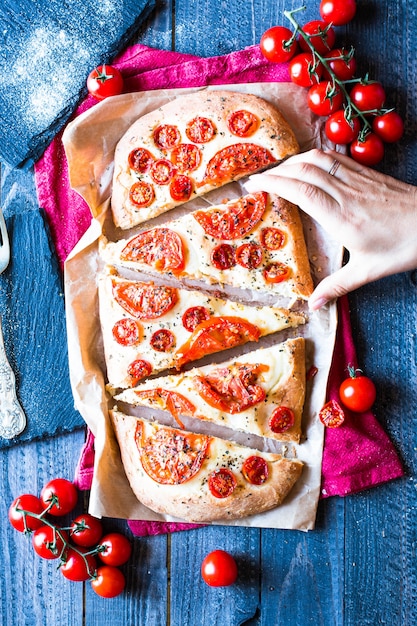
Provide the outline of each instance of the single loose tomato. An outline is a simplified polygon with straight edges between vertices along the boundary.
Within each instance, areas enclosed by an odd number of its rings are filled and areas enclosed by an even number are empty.
[[[78,491],[75,485],[70,481],[64,478],[56,478],[48,482],[41,491],[40,498],[45,507],[48,507],[48,514],[55,516],[62,516],[71,512],[76,506],[78,499]]]
[[[293,37],[293,33],[290,29],[283,26],[274,26],[265,31],[262,36],[260,42],[260,48],[263,55],[268,61],[279,63],[283,63],[288,61],[294,56],[298,49],[297,40]]]
[[[339,388],[339,393],[340,399],[344,406],[354,412],[364,412],[369,410],[375,402],[376,396],[376,389],[372,380],[368,377],[361,374],[360,370],[354,370],[353,368],[349,368],[349,377],[342,382]]]
[[[87,89],[92,96],[98,100],[102,100],[110,96],[118,95],[122,93],[124,85],[123,78],[119,70],[111,65],[99,65],[98,67],[91,71],[87,79]]]
[[[360,82],[355,85],[350,92],[350,97],[352,101],[359,110],[363,112],[375,112],[383,107],[386,97],[385,91],[382,85],[377,80],[364,83]]]
[[[232,585],[236,582],[238,575],[238,568],[235,559],[227,552],[223,550],[215,550],[207,555],[204,559],[201,566],[201,574],[204,581],[207,585],[214,587],[219,587]]]
[[[314,20],[305,24],[302,28],[303,32],[308,36],[310,43],[319,54],[325,54],[332,49],[335,43],[336,37],[334,29],[326,22],[319,20]],[[310,52],[311,48],[301,34],[298,36],[298,42],[301,49],[306,52]]]
[[[13,527],[20,532],[30,532],[44,525],[44,520],[31,516],[31,512],[36,515],[41,515],[45,508],[42,502],[37,496],[30,494],[23,494],[15,498],[9,508],[8,517],[10,522]]]
[[[105,565],[98,568],[95,576],[91,583],[92,588],[98,596],[106,598],[112,598],[121,594],[125,588],[126,580],[122,571],[116,567]]]
[[[211,209],[194,211],[193,217],[203,229],[205,233],[215,238],[223,240],[232,240],[238,238],[242,238],[251,232],[260,221],[266,209],[267,195],[264,191],[259,193],[250,194],[230,202],[223,206],[217,206]]]
[[[359,138],[352,142],[350,146],[350,154],[355,161],[368,166],[372,166],[378,164],[383,159],[385,150],[384,145],[380,137],[374,133],[370,132],[362,140]]]
[[[397,141],[402,137],[404,130],[404,123],[400,115],[394,111],[389,111],[389,112],[375,117],[372,126],[374,132],[384,141],[388,143],[393,143]]]
[[[32,536],[32,544],[36,553],[42,558],[50,560],[59,558],[63,553],[68,541],[68,533],[64,530],[60,528],[47,525],[45,525],[35,530]]]
[[[321,0],[319,8],[320,15],[325,22],[330,23],[336,26],[341,26],[350,22],[356,14],[356,0]]]
[[[70,536],[72,541],[79,546],[90,547],[95,546],[101,538],[103,534],[103,529],[101,520],[87,513],[85,513],[75,518],[72,523],[70,529]]]
[[[357,65],[355,57],[353,56],[354,50],[347,51],[343,48],[336,48],[327,53],[324,57],[330,68],[338,79],[342,81],[350,80],[355,74]],[[331,78],[326,68],[323,70],[323,78],[327,79]]]
[[[349,144],[357,138],[361,127],[358,118],[354,117],[347,119],[346,115],[344,110],[339,110],[329,116],[325,123],[325,132],[329,140],[337,144]]]
[[[310,109],[318,116],[328,116],[341,108],[344,100],[344,95],[338,86],[334,85],[332,81],[322,81],[310,88],[307,95],[307,103]]]
[[[290,62],[289,70],[291,81],[301,87],[310,87],[319,82],[323,72],[323,67],[313,56],[311,52],[304,52],[295,56]]]
[[[96,571],[97,563],[96,558],[91,554],[87,554],[87,549],[81,547],[76,549],[70,547],[65,552],[62,558],[62,563],[60,567],[60,570],[65,578],[69,580],[78,582],[85,581],[94,577]]]
[[[131,555],[132,549],[132,544],[126,536],[120,533],[114,532],[105,535],[100,542],[98,555],[101,561],[107,565],[116,566],[122,565],[128,561]]]
[[[341,426],[345,420],[345,416],[344,412],[342,408],[336,400],[331,400],[325,404],[319,412],[319,418],[323,425],[330,428],[336,428]]]

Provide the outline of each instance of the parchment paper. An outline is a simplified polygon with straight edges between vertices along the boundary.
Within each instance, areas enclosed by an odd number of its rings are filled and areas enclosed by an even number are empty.
[[[232,85],[191,89],[163,90],[122,95],[107,99],[86,112],[67,126],[63,140],[68,161],[71,186],[81,194],[90,207],[93,217],[92,224],[67,259],[64,270],[70,378],[76,407],[95,436],[95,463],[89,510],[93,515],[142,520],[179,521],[174,518],[157,514],[142,505],[135,497],[126,478],[108,414],[112,402],[105,390],[105,368],[98,311],[97,279],[101,261],[98,256],[98,239],[109,214],[114,149],[119,139],[136,119],[179,95],[205,89],[224,89],[259,95],[277,106],[292,127],[303,151],[323,145],[321,132],[322,124],[308,109],[304,92],[297,86],[287,83],[259,83],[247,85]],[[303,422],[304,436],[300,444],[279,449],[289,457],[295,456],[305,463],[302,476],[284,503],[278,508],[263,514],[223,523],[231,525],[309,530],[313,529],[320,490],[323,428],[318,418],[318,412],[324,403],[337,323],[336,305],[332,304],[310,315],[307,325],[273,337],[274,342],[282,341],[290,336],[304,335],[307,348],[307,371],[313,363],[318,369],[316,376],[308,382]],[[341,245],[332,242],[308,216],[302,215],[314,282],[317,282],[340,266],[342,255]],[[246,193],[242,184],[233,183],[233,194]],[[268,441],[261,441],[262,449],[275,449]],[[209,195],[199,202],[216,201],[217,190],[214,196]],[[251,442],[235,436],[234,440],[250,446]],[[196,206],[191,200],[185,207],[191,211]],[[162,219],[170,219],[176,215],[171,212]],[[229,358],[223,354],[217,361]],[[231,196],[228,185],[227,198]]]

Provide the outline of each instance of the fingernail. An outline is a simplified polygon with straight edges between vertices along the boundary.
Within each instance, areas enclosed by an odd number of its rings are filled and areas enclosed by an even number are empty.
[[[320,297],[316,299],[310,299],[308,303],[309,309],[313,311],[319,309],[326,304],[327,304],[328,300],[324,297]]]

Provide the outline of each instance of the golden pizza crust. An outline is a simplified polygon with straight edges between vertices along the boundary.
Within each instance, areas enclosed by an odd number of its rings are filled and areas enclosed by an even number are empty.
[[[185,201],[174,201],[169,192],[169,184],[155,186],[149,172],[137,173],[130,169],[128,161],[129,154],[136,148],[147,148],[155,159],[169,159],[170,151],[156,146],[153,140],[153,131],[161,125],[168,124],[176,126],[180,132],[182,143],[191,143],[186,133],[187,123],[196,117],[206,117],[214,123],[216,130],[214,138],[206,143],[198,144],[201,149],[201,159],[199,165],[190,172],[186,172],[193,180],[192,198],[202,195],[214,188],[221,186],[255,171],[240,171],[222,180],[211,180],[207,175],[206,168],[213,156],[220,151],[236,144],[249,143],[268,151],[275,163],[299,151],[299,146],[292,130],[280,112],[268,102],[257,96],[229,91],[206,90],[181,96],[152,112],[141,117],[131,126],[118,143],[115,150],[113,184],[111,204],[114,222],[120,228],[127,229],[156,216]],[[254,134],[247,137],[238,137],[230,132],[227,121],[231,113],[242,110],[248,111],[254,114],[260,123]],[[140,208],[134,205],[128,196],[132,185],[139,180],[151,183],[155,190],[155,199],[148,207]]]
[[[301,475],[303,466],[302,461],[287,459],[277,454],[259,452],[215,437],[209,437],[209,451],[200,468],[188,481],[178,484],[163,484],[157,482],[144,471],[141,459],[141,453],[136,442],[137,426],[144,429],[146,437],[156,432],[162,426],[112,410],[110,413],[127,478],[138,500],[153,511],[191,522],[208,522],[239,519],[275,508],[283,502]],[[208,486],[208,479],[212,473],[225,467],[232,471],[236,479],[236,487],[232,494],[224,498],[213,497]],[[254,485],[245,480],[241,472],[242,463],[247,458],[254,455],[261,457],[268,462],[268,478],[262,485]],[[175,437],[181,438],[189,433],[176,429],[170,429]]]

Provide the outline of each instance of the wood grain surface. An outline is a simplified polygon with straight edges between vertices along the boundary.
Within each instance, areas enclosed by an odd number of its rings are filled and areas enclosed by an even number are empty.
[[[208,527],[176,534],[134,539],[134,553],[127,571],[127,590],[121,597],[105,601],[94,594],[88,584],[68,583],[51,564],[34,556],[29,540],[9,528],[6,510],[16,494],[39,491],[43,484],[57,474],[72,478],[83,441],[83,431],[16,446],[0,452],[1,514],[0,534],[2,563],[0,590],[0,624],[42,626],[308,626],[414,626],[417,622],[417,576],[416,555],[417,533],[417,486],[416,482],[417,442],[417,271],[388,278],[358,290],[350,298],[352,321],[360,366],[374,379],[379,393],[374,411],[394,442],[406,467],[407,477],[346,498],[336,498],[320,501],[316,529],[310,533],[226,527]],[[356,47],[360,70],[385,84],[391,104],[399,109],[406,122],[406,135],[398,145],[391,147],[380,169],[408,182],[417,184],[416,106],[417,98],[417,0],[400,3],[389,0],[359,0],[357,18],[348,26],[338,29],[338,38]],[[291,0],[210,0],[157,0],[157,8],[141,31],[138,42],[151,46],[204,56],[227,53],[258,42],[266,27],[285,22],[283,11],[300,5]],[[234,553],[240,569],[237,583],[230,588],[211,589],[202,582],[199,571],[204,554],[219,547]],[[318,18],[318,1],[308,1],[304,21]],[[106,527],[128,531],[123,521],[105,520]],[[24,195],[26,184],[16,172],[16,182]]]

